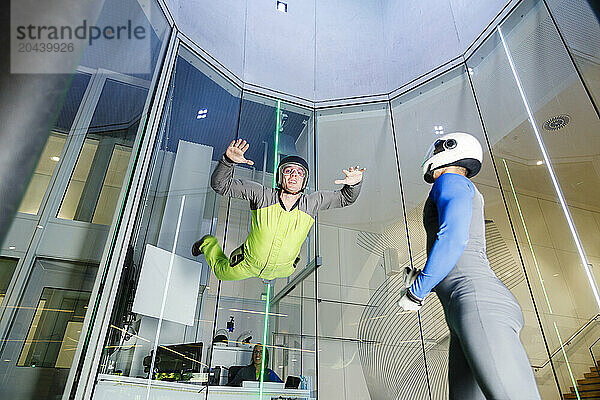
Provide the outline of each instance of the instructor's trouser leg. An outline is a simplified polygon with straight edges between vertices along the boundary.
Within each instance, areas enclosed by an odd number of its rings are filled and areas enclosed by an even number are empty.
[[[523,323],[521,311],[512,295],[501,293],[506,289],[497,285],[486,285],[487,287],[468,290],[459,290],[456,296],[451,301],[446,314],[451,333],[449,360],[449,375],[450,399],[470,400],[474,399],[513,400],[540,400],[533,372],[519,336]]]
[[[461,399],[468,400],[486,400],[485,396],[476,380],[466,359],[457,336],[451,332],[450,337],[449,357],[448,368],[448,373],[450,400],[457,400]]]
[[[209,265],[219,280],[240,280],[255,276],[249,269],[247,263],[243,261],[232,267],[229,259],[224,253],[216,238],[207,235],[202,244],[202,251]]]

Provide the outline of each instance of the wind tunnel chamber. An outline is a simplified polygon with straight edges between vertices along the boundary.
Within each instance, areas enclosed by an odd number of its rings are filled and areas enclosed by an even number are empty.
[[[94,57],[75,73],[64,104],[0,254],[0,394],[27,399],[200,399],[448,399],[449,332],[440,300],[432,293],[418,313],[404,313],[397,306],[405,266],[422,268],[427,260],[423,208],[431,187],[423,181],[421,166],[423,153],[440,134],[468,131],[484,146],[482,171],[472,180],[485,199],[485,236],[490,267],[519,302],[525,324],[520,335],[543,400],[595,397],[600,356],[599,299],[596,278],[600,264],[600,155],[598,99],[600,91],[600,25],[587,1],[534,0],[481,2],[467,10],[457,1],[426,2],[429,11],[381,0],[378,8],[351,1],[301,2],[260,2],[243,4],[163,0],[152,3],[152,15],[136,1],[134,8],[153,22],[152,72],[142,76],[115,73]],[[241,137],[251,145],[245,156],[255,164],[235,166],[234,177],[272,188],[279,159],[288,155],[302,156],[309,164],[307,192],[338,189],[343,169],[357,165],[367,168],[359,198],[351,207],[320,211],[301,249],[293,275],[269,281],[256,278],[220,282],[203,257],[191,255],[192,244],[206,234],[215,236],[227,257],[245,241],[252,223],[248,201],[217,195],[211,186],[211,175],[230,142]],[[235,377],[253,370],[257,358],[263,372],[234,387]],[[422,16],[439,23],[422,23]]]

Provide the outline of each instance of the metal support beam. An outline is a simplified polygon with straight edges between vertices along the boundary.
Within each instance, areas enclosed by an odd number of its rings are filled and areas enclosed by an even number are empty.
[[[272,302],[271,300],[272,306],[276,304],[284,297],[288,294],[300,283],[311,274],[314,270],[322,265],[322,257],[316,257],[298,274],[291,280],[274,296]]]

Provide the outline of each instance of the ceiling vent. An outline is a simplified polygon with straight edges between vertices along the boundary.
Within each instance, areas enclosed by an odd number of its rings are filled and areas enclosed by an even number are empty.
[[[567,125],[570,121],[570,116],[565,114],[563,115],[559,115],[552,117],[545,122],[543,126],[544,129],[548,131],[555,131],[560,129]]]

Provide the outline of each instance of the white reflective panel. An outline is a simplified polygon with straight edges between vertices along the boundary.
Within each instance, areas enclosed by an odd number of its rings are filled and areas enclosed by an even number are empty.
[[[160,312],[163,298],[169,292],[162,318],[166,320],[192,326],[194,325],[194,318],[200,287],[201,272],[204,264],[175,254],[171,263],[172,252],[147,244],[140,277],[132,310],[134,312],[157,318],[161,317]],[[164,283],[170,266],[172,269],[169,286],[165,287]]]

